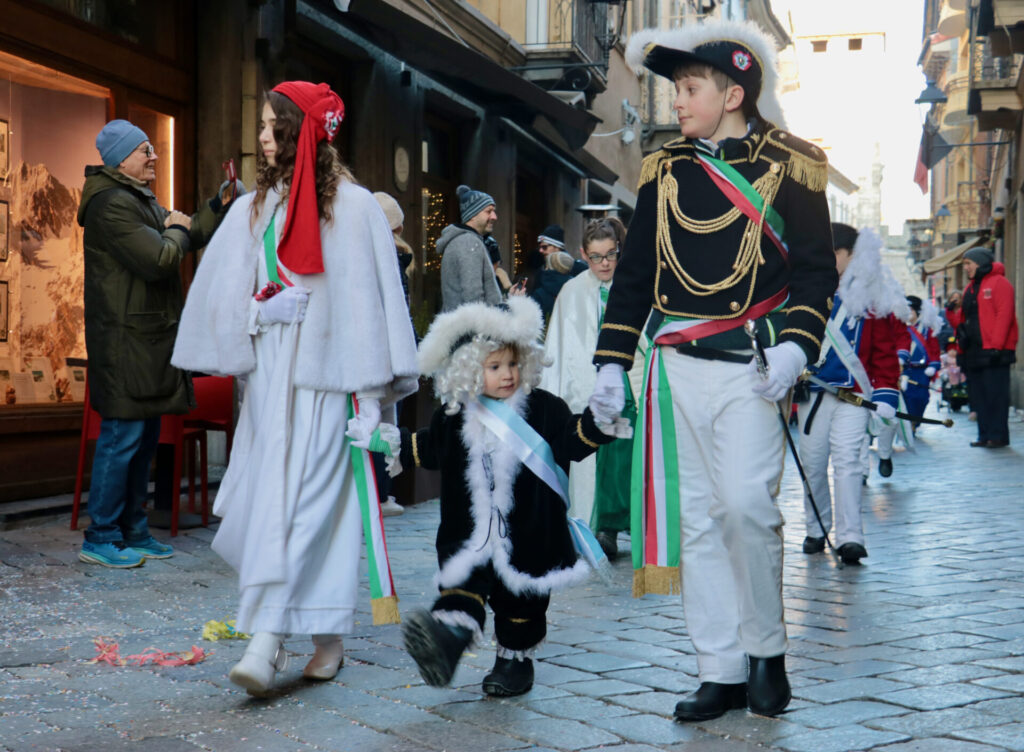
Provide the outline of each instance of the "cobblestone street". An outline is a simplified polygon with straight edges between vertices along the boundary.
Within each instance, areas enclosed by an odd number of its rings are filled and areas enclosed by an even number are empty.
[[[671,721],[678,695],[697,687],[696,666],[678,597],[630,598],[631,569],[627,554],[614,565],[614,587],[595,581],[552,597],[549,638],[540,650],[535,689],[520,699],[485,699],[479,684],[495,658],[490,638],[464,659],[449,690],[426,687],[402,647],[398,626],[372,627],[364,582],[358,630],[346,639],[346,664],[334,682],[303,681],[300,672],[312,647],[305,638],[287,641],[293,660],[278,676],[280,691],[268,699],[253,699],[229,683],[225,674],[245,649],[242,640],[201,641],[204,622],[233,618],[237,589],[232,571],[208,548],[214,530],[188,530],[172,541],[178,554],[135,570],[113,570],[78,562],[81,533],[70,532],[65,518],[37,527],[0,532],[0,749],[21,752],[48,750],[162,752],[336,750],[372,752],[611,749],[617,752],[745,752],[762,748],[817,752],[881,749],[893,752],[981,752],[1024,747],[1024,423],[1010,422],[1013,447],[997,450],[969,448],[976,427],[960,412],[953,429],[924,426],[915,451],[897,453],[893,477],[882,480],[873,466],[864,502],[868,557],[863,566],[838,569],[826,555],[806,556],[799,550],[804,534],[799,478],[790,460],[780,498],[787,519],[785,589],[790,641],[788,664],[795,697],[787,712],[774,720],[735,710],[714,721],[684,725]],[[385,521],[402,612],[431,602],[437,505],[431,501]],[[212,654],[196,666],[160,668],[90,664],[99,636],[118,642],[125,656],[153,647],[179,652],[198,644]]]

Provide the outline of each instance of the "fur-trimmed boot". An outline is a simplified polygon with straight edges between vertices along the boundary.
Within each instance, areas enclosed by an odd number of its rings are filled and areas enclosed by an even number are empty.
[[[473,632],[466,627],[449,625],[438,620],[430,613],[424,610],[417,610],[408,615],[402,625],[402,634],[405,648],[416,663],[423,679],[428,685],[436,687],[447,686],[451,681],[461,655],[473,640]]]
[[[342,636],[333,634],[320,634],[312,636],[312,640],[315,647],[315,653],[303,670],[303,676],[309,679],[324,681],[333,679],[337,674],[343,664],[344,657]]]
[[[234,683],[244,688],[251,694],[262,694],[270,689],[277,671],[284,668],[287,657],[282,644],[282,635],[266,632],[257,632],[252,637],[242,658],[229,672],[229,679]]]
[[[534,677],[533,661],[529,658],[518,659],[497,657],[492,671],[484,677],[482,686],[484,693],[491,696],[503,697],[516,696],[526,693],[532,688]]]

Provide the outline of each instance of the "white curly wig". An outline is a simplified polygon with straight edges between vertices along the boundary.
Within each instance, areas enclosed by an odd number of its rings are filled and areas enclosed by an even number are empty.
[[[644,71],[647,57],[652,45],[670,50],[690,52],[700,45],[719,40],[729,40],[738,41],[749,49],[758,59],[762,73],[761,87],[756,104],[762,118],[780,128],[786,128],[778,93],[780,83],[775,42],[760,26],[751,21],[717,19],[701,23],[688,24],[674,29],[649,28],[638,31],[630,37],[625,52],[626,62],[638,75]]]
[[[540,383],[543,368],[551,363],[545,356],[540,339],[543,327],[542,313],[536,302],[524,296],[513,296],[502,306],[490,306],[483,303],[469,303],[438,316],[431,325],[419,348],[419,364],[421,373],[433,377],[435,394],[445,406],[447,414],[454,415],[467,403],[480,395],[483,388],[483,362],[490,353],[515,345],[519,354],[520,388],[527,394]]]

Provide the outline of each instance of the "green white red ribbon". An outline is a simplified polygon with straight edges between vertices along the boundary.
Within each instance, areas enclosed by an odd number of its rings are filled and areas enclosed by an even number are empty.
[[[373,624],[399,623],[400,619],[387,549],[376,479],[370,452],[350,445],[351,459],[360,507],[367,555]],[[350,395],[349,420],[359,413],[358,401],[355,395]]]

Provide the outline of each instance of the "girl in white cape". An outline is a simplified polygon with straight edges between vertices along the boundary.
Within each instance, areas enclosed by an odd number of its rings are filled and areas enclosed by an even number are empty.
[[[212,547],[240,573],[239,631],[255,633],[242,659],[230,672],[231,680],[254,694],[268,690],[283,662],[282,638],[292,633],[312,635],[316,650],[303,675],[317,679],[332,679],[343,662],[342,635],[354,628],[362,521],[373,531],[370,572],[375,621],[397,621],[397,609],[384,546],[373,476],[365,452],[353,448],[344,433],[349,418],[372,433],[384,408],[416,390],[417,370],[414,337],[404,301],[394,242],[385,216],[370,192],[357,185],[331,144],[344,113],[343,101],[325,84],[286,81],[268,94],[262,113],[256,191],[237,200],[204,254],[184,308],[172,363],[183,369],[245,377],[245,388],[230,461],[213,509],[223,519]]]

